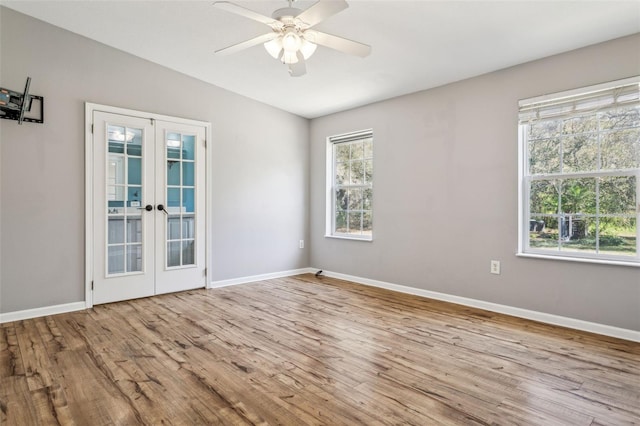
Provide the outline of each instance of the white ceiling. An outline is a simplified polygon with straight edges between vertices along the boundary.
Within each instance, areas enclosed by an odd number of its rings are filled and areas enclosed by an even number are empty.
[[[372,45],[372,54],[365,58],[353,57],[321,46],[307,62],[307,75],[295,79],[288,75],[286,66],[269,56],[261,45],[230,56],[215,56],[213,51],[270,31],[267,26],[213,7],[210,1],[12,1],[0,0],[2,5],[215,85],[307,118],[312,118],[452,82],[592,44],[640,32],[640,0],[576,1],[449,1],[349,0],[350,7],[316,26],[320,30]],[[238,1],[233,2],[268,16],[276,9],[287,6],[286,0]],[[303,9],[309,7],[315,0],[298,0],[294,6]]]

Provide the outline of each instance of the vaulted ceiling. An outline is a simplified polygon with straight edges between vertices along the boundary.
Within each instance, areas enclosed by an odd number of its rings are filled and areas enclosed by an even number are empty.
[[[322,31],[366,43],[372,46],[372,54],[366,58],[354,57],[321,46],[307,62],[307,75],[297,78],[289,77],[286,66],[274,59],[259,45],[229,56],[214,55],[214,51],[270,31],[265,25],[230,13],[212,6],[212,1],[12,1],[0,0],[2,5],[215,85],[307,118],[312,118],[412,92],[442,85],[518,64],[604,41],[640,32],[640,1],[516,1],[449,1],[349,0],[349,8],[327,19],[315,28]],[[237,0],[237,4],[268,16],[275,10],[288,5],[284,0],[247,1]],[[301,10],[311,6],[316,1],[300,0],[293,5]]]

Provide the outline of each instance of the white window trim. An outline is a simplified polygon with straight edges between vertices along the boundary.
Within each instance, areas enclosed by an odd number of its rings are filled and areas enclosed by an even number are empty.
[[[565,261],[622,266],[640,267],[640,250],[637,250],[636,256],[626,260],[619,257],[600,254],[596,257],[578,252],[556,254],[549,250],[538,249],[527,247],[529,227],[525,225],[525,218],[529,213],[529,197],[527,181],[525,175],[527,156],[525,144],[526,140],[525,129],[519,123],[518,136],[518,249],[516,253],[518,257]],[[539,96],[519,101],[519,106],[529,105],[556,99],[566,98],[581,94],[587,94],[631,84],[640,84],[640,76],[623,79],[582,88],[574,89],[557,93]],[[632,171],[628,172],[610,173],[615,175],[626,174],[636,176],[636,199],[637,207],[636,230],[636,248],[640,247],[640,198],[640,171]],[[598,175],[607,175],[607,172],[599,172]],[[562,177],[572,177],[569,173]]]
[[[373,229],[371,235],[334,234],[333,230],[335,227],[335,217],[334,213],[335,209],[333,193],[334,189],[334,169],[333,146],[337,142],[373,137],[373,129],[367,129],[354,132],[327,137],[326,142],[326,170],[325,174],[326,178],[326,195],[325,204],[326,208],[325,221],[325,238],[330,238],[343,240],[366,241],[370,242],[373,241]],[[374,219],[372,210],[372,224]],[[373,190],[373,185],[370,186]]]

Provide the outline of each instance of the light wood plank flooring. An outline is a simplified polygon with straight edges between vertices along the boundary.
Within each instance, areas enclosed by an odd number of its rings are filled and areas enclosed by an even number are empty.
[[[5,425],[125,425],[210,424],[439,425],[506,424],[539,425],[623,425],[640,423],[640,344],[575,331],[332,279],[305,275],[219,289],[192,291],[100,306],[90,310],[0,325],[0,424]]]

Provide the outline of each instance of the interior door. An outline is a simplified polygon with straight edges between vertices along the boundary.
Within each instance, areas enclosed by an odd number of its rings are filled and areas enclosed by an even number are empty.
[[[161,214],[156,216],[156,294],[205,287],[205,151],[205,127],[156,121],[156,137],[158,141],[156,153],[156,205],[162,205]]]
[[[205,196],[205,127],[104,112],[94,111],[93,116],[93,303],[98,304],[149,296],[157,294],[196,288],[205,286]]]
[[[155,130],[150,120],[101,112],[94,112],[93,206],[94,242],[94,286],[93,303],[104,303],[153,295],[155,291],[155,254],[154,161]]]

